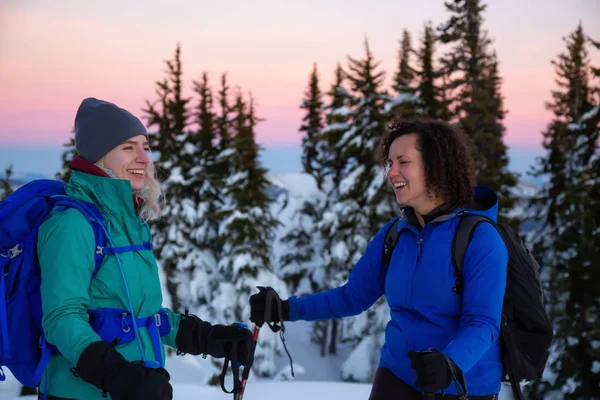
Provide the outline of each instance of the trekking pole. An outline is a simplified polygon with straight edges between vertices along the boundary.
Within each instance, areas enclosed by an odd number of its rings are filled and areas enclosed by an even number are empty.
[[[250,372],[251,366],[247,366],[249,367],[244,367],[244,372],[243,370],[241,385],[241,389],[238,393],[234,393],[234,400],[242,400],[244,393],[247,380]],[[260,329],[260,326],[256,325],[255,324],[253,332],[253,347],[252,352],[254,358],[254,354],[256,347]]]

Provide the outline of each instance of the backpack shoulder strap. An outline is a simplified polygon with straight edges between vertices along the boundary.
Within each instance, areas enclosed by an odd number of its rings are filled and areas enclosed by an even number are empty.
[[[391,261],[391,257],[394,249],[399,239],[400,233],[398,230],[398,224],[400,220],[400,217],[397,217],[387,230],[384,242],[382,253],[382,263],[387,270]]]
[[[489,219],[480,215],[470,214],[466,214],[459,217],[460,219],[454,235],[452,246],[452,262],[457,278],[455,285],[452,289],[458,293],[462,292],[464,285],[462,274],[463,267],[467,249],[475,229],[478,225],[484,222],[488,222],[495,226],[492,220]]]
[[[91,203],[78,200],[66,195],[56,195],[52,197],[55,209],[60,210],[68,208],[74,208],[80,211],[86,218],[91,225],[94,232],[95,240],[95,266],[91,276],[93,280],[98,272],[102,262],[104,254],[101,249],[106,245],[105,220],[101,213],[95,205]]]

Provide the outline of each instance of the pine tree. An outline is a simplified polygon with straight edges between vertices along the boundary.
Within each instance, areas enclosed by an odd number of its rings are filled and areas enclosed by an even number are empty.
[[[316,63],[310,75],[308,89],[302,102],[300,108],[306,111],[300,131],[305,133],[302,140],[303,148],[303,171],[314,178],[320,194],[307,200],[294,211],[290,224],[290,228],[281,240],[282,245],[287,249],[279,261],[280,269],[280,275],[286,282],[294,295],[299,296],[328,289],[328,276],[322,267],[323,263],[322,256],[324,249],[321,249],[322,243],[318,229],[318,225],[322,220],[324,210],[325,186],[325,179],[329,174],[327,163],[331,156],[326,133],[324,129],[322,94],[319,87]],[[312,340],[321,345],[321,356],[326,356],[327,332],[328,321],[319,321],[314,324]]]
[[[217,216],[219,200],[219,191],[222,177],[216,169],[216,158],[219,152],[218,143],[218,137],[217,116],[215,111],[212,91],[208,84],[208,75],[204,73],[201,82],[194,82],[195,91],[200,99],[197,111],[197,121],[199,128],[197,135],[197,139],[199,150],[199,164],[190,171],[191,176],[200,188],[196,193],[199,202],[203,203],[198,207],[206,210],[206,214],[201,219],[205,221],[205,226],[200,230],[202,237],[198,237],[199,241],[208,246],[216,256],[219,246],[215,243],[215,239],[218,235],[218,228],[219,222]],[[191,187],[197,187],[192,182]]]
[[[235,154],[235,150],[232,146],[233,128],[232,107],[229,103],[229,94],[230,88],[227,82],[227,74],[221,75],[221,86],[217,96],[219,110],[219,114],[215,115],[215,119],[217,138],[217,143],[216,147],[217,153],[214,170],[215,174],[221,182],[230,175],[230,170]]]
[[[172,308],[177,311],[182,311],[177,290],[181,277],[176,276],[178,259],[184,254],[180,244],[184,241],[183,224],[182,219],[179,213],[182,206],[182,199],[186,184],[185,178],[182,174],[182,168],[191,165],[186,160],[184,143],[188,137],[186,130],[189,124],[188,98],[184,98],[182,93],[183,89],[181,54],[180,46],[177,45],[173,59],[165,62],[167,66],[166,77],[156,83],[156,93],[160,99],[154,102],[146,101],[147,107],[142,111],[146,114],[148,127],[158,127],[158,132],[154,135],[150,135],[150,145],[153,151],[158,153],[158,158],[155,162],[156,170],[159,178],[163,183],[166,199],[166,203],[162,218],[153,224],[153,244],[161,265],[167,275],[167,288],[172,298]]]
[[[347,79],[347,75],[339,63],[334,73],[335,78],[328,95],[330,102],[324,106],[326,126],[321,131],[321,150],[326,183],[323,187],[325,202],[318,211],[321,215],[320,221],[316,224],[313,241],[321,255],[319,269],[323,272],[321,290],[326,290],[331,288],[341,281],[339,277],[347,273],[348,267],[346,260],[338,256],[336,244],[344,240],[344,232],[339,230],[340,223],[339,219],[344,215],[336,207],[340,198],[339,185],[343,178],[347,160],[341,155],[339,143],[342,138],[350,128],[351,108],[355,101],[353,97],[344,86]],[[334,320],[317,321],[313,323],[312,340],[320,344],[321,356],[337,353],[339,320]]]
[[[158,126],[158,134],[151,137],[150,145],[152,150],[159,153],[159,158],[155,164],[167,175],[162,178],[167,180],[169,170],[173,165],[172,155],[178,152],[178,136],[185,132],[188,125],[189,113],[187,108],[190,98],[183,98],[183,75],[180,46],[178,43],[172,60],[165,60],[167,67],[166,71],[167,76],[160,81],[156,81],[156,93],[160,100],[154,102],[146,101],[146,107],[143,111],[147,117],[149,127]]]
[[[412,57],[414,53],[412,46],[410,33],[404,28],[403,34],[398,53],[398,67],[393,86],[393,90],[396,94],[387,105],[384,111],[386,120],[401,118],[415,118],[418,112],[417,108],[418,98],[415,94],[416,93],[415,82],[416,72],[412,65]]]
[[[600,151],[598,145],[600,138],[600,121],[599,102],[595,101],[595,107],[582,116],[579,123],[569,127],[576,139],[573,156],[569,158],[567,170],[572,173],[572,187],[564,200],[571,205],[564,213],[562,231],[555,249],[562,253],[559,257],[565,267],[558,276],[562,280],[556,280],[557,293],[569,293],[564,305],[565,314],[557,318],[557,342],[559,346],[565,345],[564,351],[555,365],[560,365],[559,382],[563,381],[565,385],[574,379],[578,385],[568,392],[580,398],[600,398],[600,370],[599,366],[600,354],[600,324],[600,273],[594,262],[600,259],[600,195]]]
[[[441,43],[454,45],[451,50],[442,60],[445,72],[450,79],[446,86],[451,89],[455,100],[450,109],[453,114],[457,116],[457,122],[473,140],[476,145],[476,151],[474,155],[476,162],[478,184],[492,187],[499,194],[500,210],[503,217],[507,215],[516,202],[510,190],[517,184],[517,177],[507,169],[508,161],[506,154],[507,149],[502,137],[504,130],[502,122],[506,112],[502,106],[497,60],[489,50],[491,42],[483,28],[483,13],[487,7],[479,0],[457,0],[444,3],[451,15],[447,24],[441,29]]]
[[[228,86],[226,73],[221,76],[221,88],[218,94],[218,98],[220,113],[217,117],[218,133],[218,137],[219,143],[218,148],[222,151],[226,151],[230,153],[234,151],[231,147],[232,136],[232,120],[231,116],[232,108],[229,102],[229,93],[230,87]],[[221,165],[223,169],[221,173],[223,176],[227,175],[228,168],[226,168],[229,163]]]
[[[217,151],[216,144],[217,130],[212,91],[209,85],[207,73],[203,73],[201,81],[193,81],[194,90],[199,100],[194,112],[194,121],[198,126],[198,130],[186,136],[184,144],[182,162],[182,174],[185,178],[185,192],[181,199],[181,208],[183,240],[187,241],[187,246],[178,245],[184,252],[177,262],[177,269],[182,277],[178,286],[178,292],[181,303],[203,318],[207,318],[208,307],[212,299],[213,280],[218,280],[217,269],[218,237],[219,217],[218,219],[220,177],[215,171]]]
[[[434,119],[448,120],[450,118],[448,110],[448,102],[445,98],[443,89],[440,87],[439,82],[441,78],[441,72],[434,65],[434,58],[436,38],[430,22],[425,27],[420,49],[418,55],[418,62],[419,66],[417,72],[417,93],[419,101],[419,109],[421,116],[423,116]]]
[[[219,231],[223,238],[223,254],[218,265],[221,280],[212,304],[227,321],[246,321],[249,314],[248,297],[255,292],[257,285],[269,285],[284,297],[287,293],[285,284],[279,280],[273,272],[270,260],[272,235],[277,222],[270,214],[269,206],[271,201],[266,192],[269,183],[266,177],[267,171],[260,166],[259,155],[260,149],[255,140],[255,128],[258,120],[252,97],[247,104],[243,99],[242,94],[238,92],[233,108],[233,129],[235,133],[231,144],[237,156],[231,158],[230,175],[227,179],[223,190],[224,204],[222,208],[222,221]],[[280,349],[272,334],[258,343],[255,359],[254,369],[260,376],[270,376],[274,374],[273,356]]]
[[[340,182],[342,201],[347,203],[349,212],[346,217],[348,221],[352,220],[356,234],[363,229],[366,237],[372,237],[378,230],[393,215],[386,213],[382,214],[378,207],[383,200],[388,197],[389,192],[384,184],[384,177],[376,155],[381,136],[387,121],[382,112],[386,108],[387,97],[381,88],[385,73],[377,70],[380,62],[375,62],[367,41],[365,41],[366,58],[359,60],[349,57],[349,80],[354,99],[351,116],[351,127],[338,142],[339,152],[340,157],[345,158],[348,167],[345,178]],[[357,261],[366,243],[356,235],[348,244],[354,242],[350,247],[350,260]]]
[[[191,282],[192,291],[198,295],[198,315],[214,324],[229,324],[233,321],[244,321],[249,312],[245,307],[248,298],[258,284],[265,284],[263,278],[274,287],[281,287],[281,283],[270,283],[274,280],[271,274],[262,272],[250,282],[247,277],[256,272],[261,261],[244,252],[253,245],[248,240],[237,242],[240,235],[246,235],[244,223],[248,206],[240,207],[238,194],[242,196],[247,194],[251,203],[254,193],[245,192],[248,188],[231,182],[244,173],[239,170],[249,158],[239,159],[248,149],[248,140],[241,140],[244,136],[248,137],[248,125],[255,124],[255,117],[248,116],[247,107],[239,92],[234,105],[230,105],[230,90],[225,73],[221,75],[221,84],[215,100],[208,85],[206,73],[200,82],[195,82],[195,90],[200,99],[196,114],[199,128],[196,138],[198,153],[197,166],[190,171],[190,185],[197,188],[198,202],[198,224],[191,232],[191,236],[196,240],[197,248],[191,256],[195,261],[195,267]],[[272,364],[273,350],[279,350],[273,338],[269,338],[257,348],[257,362],[254,366],[255,370],[264,375],[272,374],[274,368]],[[219,386],[219,375],[223,366],[223,359],[212,359],[214,372],[207,383]],[[270,250],[259,249],[260,254],[269,254]],[[243,279],[247,286],[239,285]],[[250,212],[253,218],[258,216]],[[247,149],[240,153],[241,148]]]
[[[585,37],[581,25],[565,39],[567,51],[559,55],[553,63],[556,69],[558,90],[552,90],[552,100],[546,107],[554,113],[554,118],[544,133],[545,156],[539,160],[535,174],[539,177],[544,176],[548,178],[539,196],[532,200],[532,207],[542,213],[545,222],[541,231],[536,236],[536,246],[542,265],[550,270],[550,308],[555,327],[554,353],[549,366],[556,378],[551,381],[544,381],[532,388],[532,392],[544,396],[553,391],[562,392],[570,398],[600,398],[600,371],[597,366],[600,350],[594,343],[600,342],[600,331],[598,327],[598,310],[600,298],[600,275],[592,262],[600,258],[600,235],[597,227],[600,222],[598,197],[600,193],[598,137],[600,99],[593,97],[594,91],[590,86],[591,69],[585,46]]]
[[[377,70],[379,63],[375,62],[367,41],[365,41],[365,57],[360,60],[349,57],[349,73],[348,77],[353,96],[350,128],[338,142],[339,157],[346,160],[344,176],[339,185],[339,202],[333,205],[331,212],[338,214],[337,237],[342,239],[331,243],[336,262],[345,263],[346,271],[334,277],[332,284],[336,286],[343,283],[347,278],[351,269],[363,254],[369,241],[381,226],[394,215],[389,206],[390,193],[385,184],[383,172],[377,160],[376,153],[384,127],[385,119],[383,113],[387,98],[381,87],[384,77],[382,72]],[[384,301],[380,301],[369,310],[359,316],[343,320],[342,338],[353,342],[368,340],[370,336],[380,334],[384,329],[386,320],[379,319]],[[357,379],[343,368],[344,379]],[[369,365],[365,368],[375,369],[373,365]]]
[[[411,42],[411,36],[408,30],[404,29],[402,39],[400,43],[400,48],[398,54],[398,69],[395,80],[394,88],[395,92],[399,94],[411,89],[410,87],[415,76],[415,71],[410,64],[411,64],[411,55],[414,53]]]
[[[339,142],[345,134],[350,128],[351,109],[354,98],[344,86],[347,79],[347,74],[338,62],[334,75],[335,78],[330,90],[327,94],[330,100],[329,104],[324,105],[325,117],[325,125],[321,132],[321,142],[325,147],[321,149],[321,157],[323,160],[323,169],[325,172],[325,178],[330,181],[330,187],[324,187],[325,192],[329,194],[341,181],[346,161],[339,152]]]
[[[557,226],[561,209],[563,207],[561,195],[567,191],[568,180],[567,161],[574,147],[575,138],[568,129],[569,123],[577,123],[579,118],[585,113],[584,108],[590,108],[588,79],[589,69],[589,62],[584,44],[583,32],[581,27],[566,39],[568,53],[563,53],[559,55],[557,60],[551,62],[555,65],[557,76],[556,83],[559,89],[551,91],[553,101],[546,103],[546,108],[554,113],[555,117],[543,134],[544,139],[543,146],[548,154],[538,162],[538,168],[534,171],[533,176],[540,178],[547,175],[548,182],[543,191],[533,201],[533,205],[543,205],[544,216],[548,225]]]
[[[221,231],[220,227],[226,217],[230,215],[231,202],[226,193],[228,181],[231,177],[233,164],[237,157],[236,150],[233,146],[234,131],[233,122],[233,108],[230,104],[230,88],[227,82],[227,75],[222,73],[220,89],[217,94],[217,99],[219,112],[214,115],[215,122],[216,142],[214,165],[212,169],[218,197],[218,208],[210,211],[216,213],[211,218],[218,222],[216,234],[217,234],[213,249],[217,265],[217,269],[214,279],[210,279],[210,288],[213,296],[204,315],[212,321],[225,324],[231,321],[233,305],[230,306],[231,300],[228,294],[233,293],[229,284],[225,283],[226,290],[223,290],[223,274],[228,272],[223,270],[221,259],[227,255],[225,247],[230,235],[226,230]],[[220,301],[218,293],[223,293],[224,301]]]
[[[303,171],[315,177],[319,189],[323,183],[323,169],[322,162],[319,158],[319,151],[316,144],[320,141],[319,134],[323,127],[322,102],[322,95],[319,88],[319,81],[316,62],[309,78],[309,84],[300,108],[306,112],[300,131],[305,133],[302,139],[302,147],[303,151],[302,158]]]
[[[487,68],[484,77],[488,117],[481,117],[482,125],[474,136],[476,144],[480,142],[478,163],[479,173],[478,180],[479,184],[499,189],[500,207],[504,207],[503,215],[506,219],[509,209],[515,206],[517,200],[511,190],[517,183],[518,175],[512,173],[507,170],[509,160],[506,146],[501,139],[506,131],[503,122],[506,112],[503,104],[504,100],[501,94],[501,79],[499,75],[497,57],[495,52],[490,55]],[[509,219],[516,227],[519,222],[517,217],[513,217]],[[492,172],[484,174],[483,170]],[[498,171],[497,176],[493,171]]]
[[[11,183],[11,179],[13,172],[13,167],[14,166],[10,165],[6,168],[4,177],[0,180],[1,189],[0,190],[0,202],[1,202],[13,192]]]
[[[314,292],[320,289],[321,276],[315,274],[319,268],[318,251],[315,244],[319,240],[314,236],[315,224],[320,220],[322,212],[319,208],[319,198],[313,198],[304,202],[294,213],[290,230],[281,238],[281,243],[289,249],[280,259],[280,274],[296,296]],[[319,87],[319,81],[316,63],[309,77],[308,87],[300,106],[306,113],[299,131],[304,133],[302,140],[302,158],[303,172],[312,176],[315,180],[318,188],[322,189],[326,171],[324,167],[324,140],[321,132],[324,124],[322,94]]]
[[[71,175],[71,171],[69,167],[70,162],[74,159],[77,154],[75,147],[74,135],[72,136],[67,143],[62,146],[65,148],[61,156],[62,162],[62,167],[60,171],[55,174],[56,179],[62,180],[64,182],[68,182]]]

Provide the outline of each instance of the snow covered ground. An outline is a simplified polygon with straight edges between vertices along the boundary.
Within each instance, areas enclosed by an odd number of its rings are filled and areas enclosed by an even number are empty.
[[[348,400],[367,400],[369,395],[370,386],[365,384],[327,382],[280,382],[270,383],[249,381],[244,396],[244,400],[278,400],[283,398],[289,400],[312,399],[310,400],[341,398]],[[174,400],[219,400],[230,399],[233,395],[223,393],[219,388],[202,386],[191,383],[175,383],[174,388]],[[13,400],[35,400],[37,396],[9,397],[0,397],[0,399]]]
[[[357,383],[327,382],[302,381],[298,382],[278,382],[248,381],[244,396],[244,400],[278,400],[283,398],[287,400],[303,400],[307,399],[314,400],[328,400],[340,398],[346,400],[367,400],[370,392],[370,385]],[[223,393],[219,388],[204,386],[192,383],[186,383],[174,382],[174,400],[217,400],[228,399],[231,395]],[[8,394],[1,394],[0,399],[13,400],[34,400],[37,396],[28,396],[18,397]],[[498,400],[508,400],[513,397],[502,393]]]
[[[289,361],[285,353],[277,358],[276,363],[278,370],[283,371],[271,380],[250,375],[243,400],[278,400],[284,398],[288,400],[328,400],[340,398],[347,400],[367,400],[371,389],[370,384],[340,382],[340,369],[346,354],[320,358],[318,345],[309,342],[306,331],[311,328],[308,322],[300,321],[286,324],[286,343],[294,362],[295,377],[288,381],[289,375]],[[175,400],[219,400],[230,399],[233,395],[223,393],[219,387],[212,387],[199,384],[211,369],[205,368],[210,361],[187,355],[183,357],[170,356],[166,366],[171,375]],[[20,385],[14,379],[8,370],[4,369],[8,379],[0,384],[0,400],[33,400],[37,396],[27,396],[19,397]],[[261,329],[260,335],[274,335],[266,326]],[[504,391],[499,400],[509,400],[513,397]],[[229,374],[225,384],[227,389],[231,389],[232,385]]]

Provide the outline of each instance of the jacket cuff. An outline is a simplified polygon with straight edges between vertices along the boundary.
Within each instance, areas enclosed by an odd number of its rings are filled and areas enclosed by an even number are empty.
[[[112,344],[104,341],[97,341],[89,345],[82,353],[78,360],[76,368],[76,373],[85,381],[93,385],[102,391],[106,391],[106,384],[110,379],[110,375],[117,373],[120,367],[129,362],[116,350]]]

